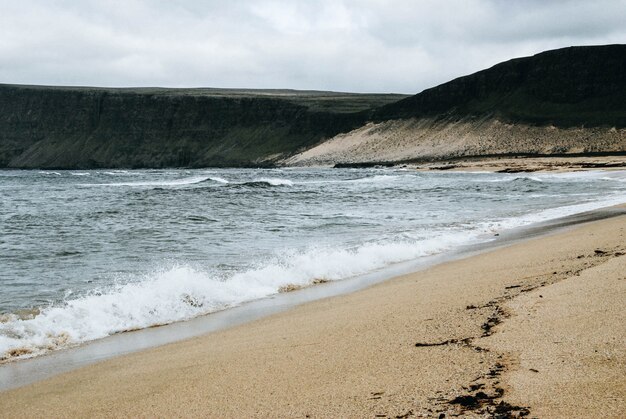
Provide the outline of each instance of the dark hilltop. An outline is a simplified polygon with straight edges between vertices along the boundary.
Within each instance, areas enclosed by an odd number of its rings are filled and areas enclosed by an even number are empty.
[[[429,116],[467,116],[482,117],[486,115],[497,117],[503,121],[517,123],[549,124],[560,127],[605,125],[619,127],[626,127],[626,45],[605,45],[606,46],[571,47],[544,52],[533,56],[514,59],[496,65],[488,69],[456,79],[394,103],[383,106],[375,112],[374,119],[378,121],[392,119]]]

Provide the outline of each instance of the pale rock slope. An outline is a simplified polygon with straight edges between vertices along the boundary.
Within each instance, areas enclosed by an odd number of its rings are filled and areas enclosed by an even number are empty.
[[[329,140],[287,159],[283,163],[290,166],[332,166],[338,164],[418,162],[459,158],[459,157],[514,154],[538,155],[586,154],[620,152],[626,150],[626,129],[611,127],[578,127],[560,128],[553,126],[535,126],[518,123],[504,123],[495,118],[448,120],[437,120],[433,118],[413,118],[371,123],[345,134],[340,134]]]

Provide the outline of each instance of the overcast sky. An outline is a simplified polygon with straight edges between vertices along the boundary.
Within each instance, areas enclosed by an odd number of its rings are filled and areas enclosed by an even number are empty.
[[[391,92],[414,93],[456,77],[476,71],[510,58],[534,54],[543,50],[575,45],[626,43],[626,0],[528,0],[524,1],[492,0],[314,0],[308,1],[266,0],[107,0],[0,0],[0,83],[67,85],[284,88],[366,92]]]

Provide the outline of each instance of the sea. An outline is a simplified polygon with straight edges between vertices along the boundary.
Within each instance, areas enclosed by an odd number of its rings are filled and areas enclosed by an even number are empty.
[[[386,269],[395,264],[453,251],[461,246],[491,241],[505,230],[626,202],[626,171],[596,171],[557,173],[420,172],[409,169],[293,169],[211,169],[23,171],[0,171],[0,360],[5,362],[39,355],[124,332],[182,321],[240,305],[284,291],[330,281],[339,281]]]

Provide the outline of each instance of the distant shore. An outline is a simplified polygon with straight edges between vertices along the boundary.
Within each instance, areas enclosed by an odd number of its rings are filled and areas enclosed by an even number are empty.
[[[626,407],[623,395],[626,390],[626,327],[622,321],[626,313],[622,297],[626,291],[626,214],[605,220],[592,222],[562,233],[530,240],[393,279],[351,294],[323,299],[237,327],[109,360],[11,391],[0,393],[0,417],[124,416],[297,417],[434,416],[445,414],[526,413],[540,417],[623,417]]]
[[[453,159],[441,162],[434,162],[413,166],[419,170],[442,170],[465,171],[481,171],[506,173],[553,172],[560,172],[594,170],[626,170],[626,155],[620,156],[595,156],[582,156],[564,157],[560,156],[548,157],[501,157],[497,158],[489,157],[481,157],[462,159]]]
[[[611,127],[578,127],[560,128],[552,126],[537,126],[521,123],[506,123],[494,118],[453,120],[428,118],[414,119],[371,123],[345,134],[339,134],[331,139],[281,161],[283,165],[292,166],[370,167],[374,165],[441,165],[447,162],[462,162],[486,160],[529,159],[548,163],[553,159],[562,163],[610,158],[623,164],[626,159],[626,129]]]
[[[551,156],[504,155],[500,156],[471,156],[446,159],[417,161],[397,162],[338,163],[333,166],[339,168],[361,168],[372,167],[405,168],[423,171],[477,171],[507,173],[554,172],[564,172],[594,170],[626,170],[626,153],[622,155],[599,155]]]

